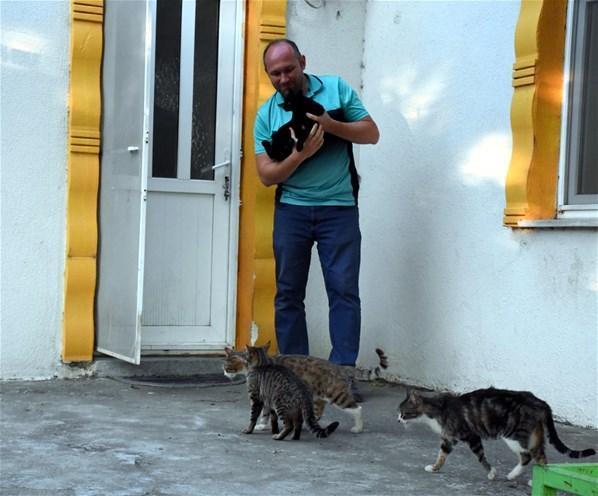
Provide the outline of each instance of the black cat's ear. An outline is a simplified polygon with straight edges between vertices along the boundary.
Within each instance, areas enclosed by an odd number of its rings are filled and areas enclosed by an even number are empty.
[[[269,156],[272,150],[272,146],[270,142],[266,140],[262,140],[262,145],[265,149],[268,154]]]

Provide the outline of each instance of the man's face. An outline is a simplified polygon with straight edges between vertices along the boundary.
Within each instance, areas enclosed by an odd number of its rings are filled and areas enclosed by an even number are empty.
[[[290,46],[284,42],[271,47],[266,54],[265,60],[266,70],[270,80],[275,89],[282,94],[285,98],[292,93],[297,93],[303,90],[304,78],[305,58],[303,55],[298,57]]]

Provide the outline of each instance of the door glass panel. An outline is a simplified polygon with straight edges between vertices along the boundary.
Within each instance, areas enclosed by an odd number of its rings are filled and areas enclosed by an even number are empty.
[[[579,159],[579,169],[577,194],[598,194],[598,141],[596,137],[598,133],[598,2],[588,2],[586,6],[586,54],[584,62],[583,100],[582,109],[583,116],[581,153]]]
[[[215,147],[218,56],[219,0],[201,0],[196,3],[193,97],[191,167],[191,179],[214,180],[214,172],[211,167],[214,163]]]
[[[180,65],[181,27],[182,0],[157,0],[154,93],[153,141],[152,164],[152,177],[158,177],[177,178],[177,160],[178,138]]]

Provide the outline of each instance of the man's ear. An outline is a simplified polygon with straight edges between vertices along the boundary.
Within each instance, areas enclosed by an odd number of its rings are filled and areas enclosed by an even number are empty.
[[[299,58],[300,68],[301,66],[302,71],[305,70],[306,64],[306,60],[305,55],[301,55]]]

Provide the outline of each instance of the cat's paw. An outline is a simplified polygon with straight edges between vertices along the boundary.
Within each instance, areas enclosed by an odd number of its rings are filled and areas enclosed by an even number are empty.
[[[244,434],[251,434],[253,431],[253,429],[249,428],[247,428],[241,431]]]
[[[438,472],[439,470],[434,467],[436,466],[432,465],[428,465],[426,466],[425,467],[425,471],[431,473]]]
[[[494,480],[496,477],[496,470],[494,467],[488,472],[487,476],[489,480]]]
[[[363,426],[354,426],[349,430],[353,433],[359,433],[363,432]]]
[[[267,423],[258,423],[257,425],[256,423],[255,430],[258,431],[265,431],[270,429],[270,425]]]

